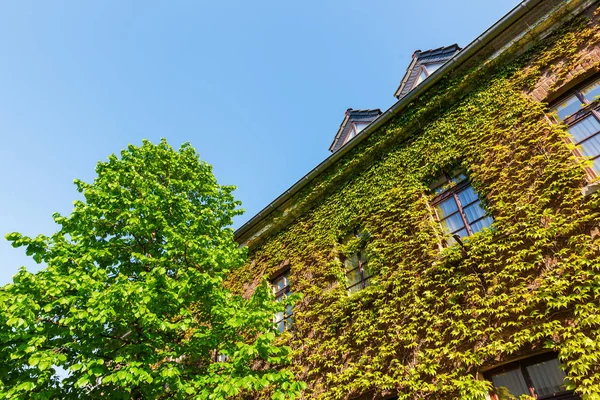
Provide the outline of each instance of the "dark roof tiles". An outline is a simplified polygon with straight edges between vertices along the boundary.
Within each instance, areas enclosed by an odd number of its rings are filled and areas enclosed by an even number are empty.
[[[456,44],[452,44],[454,45],[431,49],[426,51],[416,50],[412,57],[416,56],[420,59],[431,57],[450,57],[460,50],[460,47]]]

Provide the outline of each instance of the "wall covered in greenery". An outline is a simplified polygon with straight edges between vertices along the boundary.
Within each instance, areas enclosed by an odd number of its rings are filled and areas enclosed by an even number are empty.
[[[297,209],[305,210],[290,222],[250,244],[250,262],[233,276],[230,284],[248,292],[261,279],[289,263],[292,291],[303,293],[303,299],[295,305],[294,329],[281,337],[294,347],[298,375],[310,383],[305,396],[319,399],[378,398],[392,393],[402,399],[482,399],[491,385],[481,378],[481,370],[517,357],[550,349],[558,353],[572,385],[587,399],[600,399],[600,198],[597,193],[584,198],[581,188],[587,184],[582,162],[575,159],[566,140],[566,127],[552,122],[546,104],[533,100],[530,94],[540,80],[552,76],[555,90],[584,73],[579,64],[589,61],[585,55],[600,45],[600,29],[595,12],[570,22],[510,62],[498,60],[441,81],[398,116],[369,137],[292,199]],[[464,169],[494,220],[493,226],[470,237],[462,246],[441,247],[442,231],[432,216],[430,184],[444,171]],[[344,255],[350,254],[363,245],[376,275],[373,285],[350,296],[345,288]],[[354,229],[368,234],[349,242],[343,241]],[[585,71],[600,69],[597,62]]]

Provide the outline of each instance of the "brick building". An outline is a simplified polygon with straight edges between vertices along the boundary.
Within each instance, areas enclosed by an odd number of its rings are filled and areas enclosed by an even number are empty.
[[[273,282],[278,298],[299,291],[304,298],[275,318],[282,339],[295,349],[294,369],[308,384],[306,398],[337,399],[484,399],[513,399],[525,395],[541,399],[600,399],[600,192],[596,192],[600,165],[600,36],[598,2],[579,0],[526,0],[463,49],[455,45],[416,53],[394,95],[399,99],[389,110],[348,110],[330,148],[333,154],[235,232],[237,241],[249,247],[250,262],[233,277],[240,291],[249,293],[265,276]]]

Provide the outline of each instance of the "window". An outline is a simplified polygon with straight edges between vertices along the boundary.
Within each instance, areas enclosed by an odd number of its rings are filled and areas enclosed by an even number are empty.
[[[426,73],[426,69],[424,66],[422,67],[413,87],[413,88],[417,86],[425,80],[428,76],[427,71]]]
[[[288,273],[286,272],[275,278],[272,282],[272,286],[276,301],[282,301],[291,294],[289,282],[288,277]],[[274,318],[277,329],[281,332],[290,329],[293,321],[292,316],[292,305],[287,305],[284,311],[276,313]]]
[[[368,265],[368,260],[364,250],[361,249],[349,256],[344,257],[344,264],[346,275],[347,285],[347,289],[350,294],[361,290],[370,285],[373,274]],[[354,234],[354,238],[360,238],[358,234]]]
[[[565,372],[561,369],[560,364],[554,353],[550,353],[530,358],[506,365],[492,370],[485,374],[486,378],[492,381],[494,388],[494,396],[496,400],[516,400],[522,395],[532,396],[538,399],[555,399],[574,400],[580,398],[571,391],[566,390]]]
[[[370,122],[352,122],[347,135],[345,141],[344,139],[344,144],[346,143],[356,136],[367,126],[368,126]]]
[[[571,140],[578,148],[575,153],[580,157],[587,157],[593,161],[593,167],[587,172],[593,177],[597,177],[600,173],[600,105],[598,101],[600,97],[600,79],[596,78],[596,80],[572,91],[557,104],[553,108],[559,120],[564,121],[569,127],[568,129],[571,135]]]
[[[434,74],[433,73],[443,65],[443,63],[430,63],[432,64],[427,64],[426,67],[425,65],[428,75]]]
[[[485,211],[481,206],[479,197],[466,178],[465,174],[460,173],[452,175],[446,174],[435,183],[432,188],[437,195],[433,201],[433,206],[436,214],[436,218],[440,224],[445,234],[452,236],[448,243],[451,244],[455,242],[454,236],[465,237],[473,234],[485,228],[490,226],[493,220],[490,216],[485,216]]]
[[[360,133],[364,128],[370,124],[370,122],[355,122],[354,124],[354,128],[356,132],[356,134]]]
[[[444,64],[442,63],[430,63],[432,64],[421,65],[419,74],[413,85],[413,88],[417,86],[438,69]]]

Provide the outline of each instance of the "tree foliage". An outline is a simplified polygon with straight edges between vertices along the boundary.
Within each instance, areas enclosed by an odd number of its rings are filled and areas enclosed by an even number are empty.
[[[267,393],[275,399],[293,398],[302,387],[283,366],[289,362],[289,348],[278,345],[273,325],[273,313],[283,304],[274,302],[269,286],[264,282],[249,300],[232,294],[222,285],[228,273],[245,262],[245,252],[233,241],[232,218],[241,212],[232,195],[233,187],[217,185],[210,166],[200,160],[196,151],[186,143],[177,152],[164,141],[157,145],[144,141],[141,147],[131,145],[118,156],[113,155],[96,166],[97,177],[93,183],[74,181],[84,200],[75,202],[71,216],[53,215],[60,229],[51,236],[27,237],[15,232],[6,236],[14,247],[25,247],[28,255],[48,267],[34,275],[22,268],[12,283],[0,289],[0,398],[192,398],[215,399],[247,396],[258,392]],[[226,356],[225,361],[217,362],[217,355]]]

